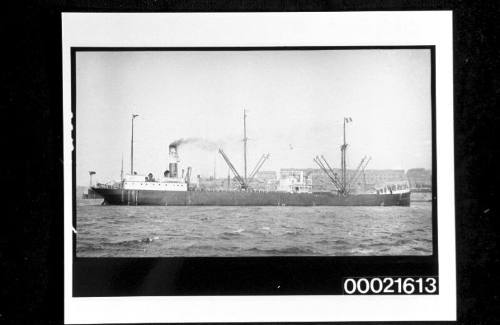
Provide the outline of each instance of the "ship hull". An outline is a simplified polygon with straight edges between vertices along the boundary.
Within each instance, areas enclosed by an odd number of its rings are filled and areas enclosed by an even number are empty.
[[[103,204],[114,205],[151,205],[174,206],[410,206],[410,192],[398,194],[363,194],[343,196],[330,193],[302,193],[268,192],[208,191],[166,191],[134,190],[99,188],[92,189],[104,198]]]

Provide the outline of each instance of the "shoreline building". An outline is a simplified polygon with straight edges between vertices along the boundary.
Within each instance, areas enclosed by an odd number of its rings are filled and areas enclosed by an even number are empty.
[[[414,191],[430,191],[432,188],[432,171],[427,169],[421,168],[415,168],[407,170],[407,177],[410,184],[410,188]]]
[[[381,170],[375,169],[365,169],[362,173],[352,185],[352,189],[355,193],[368,192],[374,191],[376,186],[389,182],[403,182],[408,181],[404,170],[396,169],[385,169]],[[328,177],[321,169],[315,168],[307,168],[303,169],[297,168],[284,168],[280,170],[280,174],[293,173],[302,171],[304,174],[312,184],[312,192],[329,192],[337,190]],[[346,174],[347,179],[353,178],[357,170],[347,169]],[[334,168],[333,172],[340,176],[341,170],[342,169]]]

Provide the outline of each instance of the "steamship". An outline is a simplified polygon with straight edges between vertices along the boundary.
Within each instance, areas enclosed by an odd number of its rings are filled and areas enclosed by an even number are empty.
[[[247,139],[246,134],[246,111],[244,111],[244,172],[243,176],[239,173],[223,150],[219,149],[220,154],[228,165],[239,185],[237,190],[225,190],[215,191],[201,190],[190,182],[192,169],[188,166],[186,174],[179,175],[178,171],[179,167],[178,143],[174,142],[169,145],[169,164],[161,178],[157,179],[150,173],[146,175],[138,175],[132,172],[122,178],[121,182],[115,185],[101,185],[91,186],[92,190],[104,198],[103,205],[150,205],[173,206],[409,206],[411,193],[408,182],[393,184],[383,184],[370,193],[353,193],[352,186],[366,167],[370,159],[364,157],[354,174],[348,178],[346,164],[346,157],[347,145],[345,139],[345,125],[353,120],[344,117],[344,142],[341,146],[341,174],[336,174],[324,156],[316,156],[313,160],[328,177],[336,190],[329,192],[312,192],[312,180],[305,178],[302,172],[298,171],[281,180],[277,190],[271,191],[259,191],[252,188],[250,184],[264,163],[269,158],[269,154],[263,155],[248,177],[247,175],[246,160]],[[131,150],[131,163],[133,167],[133,133],[132,133]],[[132,115],[132,132],[133,132],[133,120],[136,115]]]

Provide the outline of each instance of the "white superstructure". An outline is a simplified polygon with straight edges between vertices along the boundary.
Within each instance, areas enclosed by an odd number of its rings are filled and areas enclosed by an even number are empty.
[[[410,187],[409,182],[405,181],[401,181],[397,182],[386,182],[376,187],[376,193],[379,194],[402,194],[410,192]]]
[[[164,191],[187,191],[187,185],[183,178],[176,178],[166,177],[162,178],[158,181],[152,179],[145,175],[126,175],[123,182],[123,189],[130,190],[141,190]]]
[[[287,171],[282,170],[280,173],[279,185],[277,190],[282,192],[297,193],[312,193],[312,180],[304,176],[304,172],[299,170]]]

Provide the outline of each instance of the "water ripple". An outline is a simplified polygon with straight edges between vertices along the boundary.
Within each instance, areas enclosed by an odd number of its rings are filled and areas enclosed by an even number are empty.
[[[77,204],[77,256],[86,257],[110,256],[115,257],[129,257],[148,256],[157,257],[180,256],[299,256],[320,255],[324,256],[367,255],[432,255],[432,223],[430,203],[420,202],[410,207],[222,207],[162,207],[106,206],[83,204]]]

